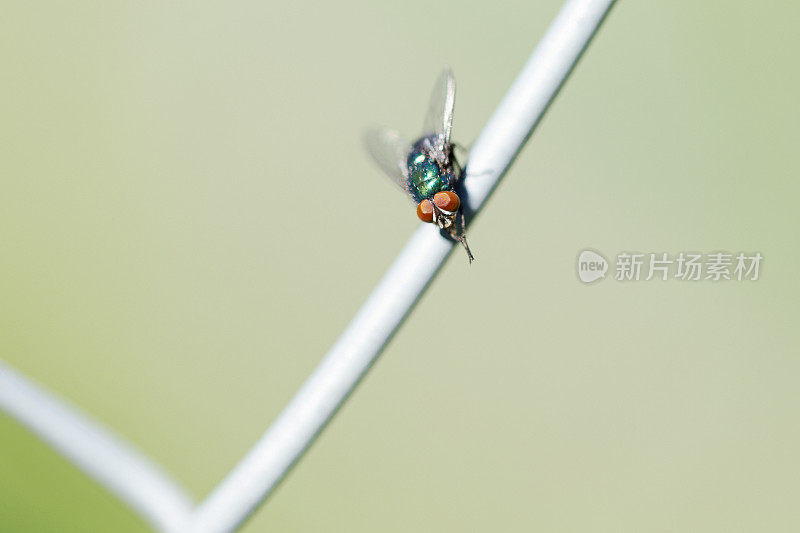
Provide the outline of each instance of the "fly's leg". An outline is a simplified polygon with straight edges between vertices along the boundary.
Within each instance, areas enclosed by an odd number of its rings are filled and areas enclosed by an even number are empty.
[[[468,256],[469,262],[472,263],[474,259],[467,242],[465,232],[465,219],[463,209],[459,211],[460,215],[460,228],[454,227],[451,231],[451,236],[456,240],[460,242],[464,248]]]

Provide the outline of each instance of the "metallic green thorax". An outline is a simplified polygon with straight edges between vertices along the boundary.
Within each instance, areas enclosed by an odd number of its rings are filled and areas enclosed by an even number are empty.
[[[426,136],[415,143],[408,157],[407,162],[408,173],[407,184],[409,192],[416,202],[433,197],[435,193],[451,189],[455,183],[456,177],[452,169],[443,169],[431,156],[426,148],[429,144]]]

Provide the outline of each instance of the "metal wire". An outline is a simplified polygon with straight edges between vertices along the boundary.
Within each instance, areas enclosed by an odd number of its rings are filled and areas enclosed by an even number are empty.
[[[73,407],[0,363],[0,407],[119,497],[160,531],[212,533],[235,530],[257,508],[288,472],[343,403],[395,333],[441,267],[454,246],[431,225],[425,223],[415,233],[348,327],[272,426],[204,502],[193,511],[191,499],[179,485],[162,472],[160,468],[120,438]],[[615,0],[568,0],[473,146],[467,164],[463,206],[470,218],[479,212],[532,132],[608,12]]]
[[[135,510],[156,529],[169,532],[185,532],[194,504],[187,493],[154,463],[107,428],[94,421],[61,398],[55,396],[0,362],[0,407],[27,427],[38,436]]]
[[[454,243],[444,238],[431,224],[424,224],[415,232],[394,263],[341,336],[277,419],[250,451],[198,508],[194,517],[193,531],[213,533],[235,530],[274,489],[318,435],[376,359],[437,273],[452,249]],[[467,210],[474,214],[480,210],[532,132],[613,4],[613,0],[569,0],[563,7],[470,151],[465,182]]]

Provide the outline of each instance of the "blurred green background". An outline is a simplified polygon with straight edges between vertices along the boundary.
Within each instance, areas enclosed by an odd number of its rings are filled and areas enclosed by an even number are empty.
[[[242,531],[797,531],[800,527],[797,268],[798,125],[800,6],[794,2],[646,3],[619,1],[543,122],[468,235],[477,260],[471,267],[459,249],[357,392],[282,486]],[[560,2],[260,3],[5,2],[0,23],[2,154],[0,161],[0,348],[2,359],[129,438],[184,483],[198,499],[207,494],[263,432],[343,329],[418,223],[413,208],[367,159],[359,140],[364,127],[380,123],[418,134],[432,83],[443,64],[452,64],[458,84],[454,137],[465,145],[473,141],[560,6]],[[4,414],[0,416],[0,531],[147,531],[135,515]],[[602,252],[759,251],[765,258],[757,282],[578,282],[574,259],[587,246]],[[445,309],[453,318],[445,327],[436,317]]]

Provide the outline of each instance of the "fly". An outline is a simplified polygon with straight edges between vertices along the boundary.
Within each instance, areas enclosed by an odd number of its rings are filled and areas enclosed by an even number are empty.
[[[424,125],[423,135],[411,144],[397,131],[385,129],[369,130],[365,136],[365,143],[368,151],[387,176],[405,192],[417,206],[417,215],[422,221],[435,224],[463,246],[470,262],[474,260],[466,240],[464,218],[460,198],[453,189],[462,177],[463,172],[454,155],[454,145],[451,141],[451,135],[455,98],[455,82],[451,69],[445,68],[440,75],[434,87]]]

